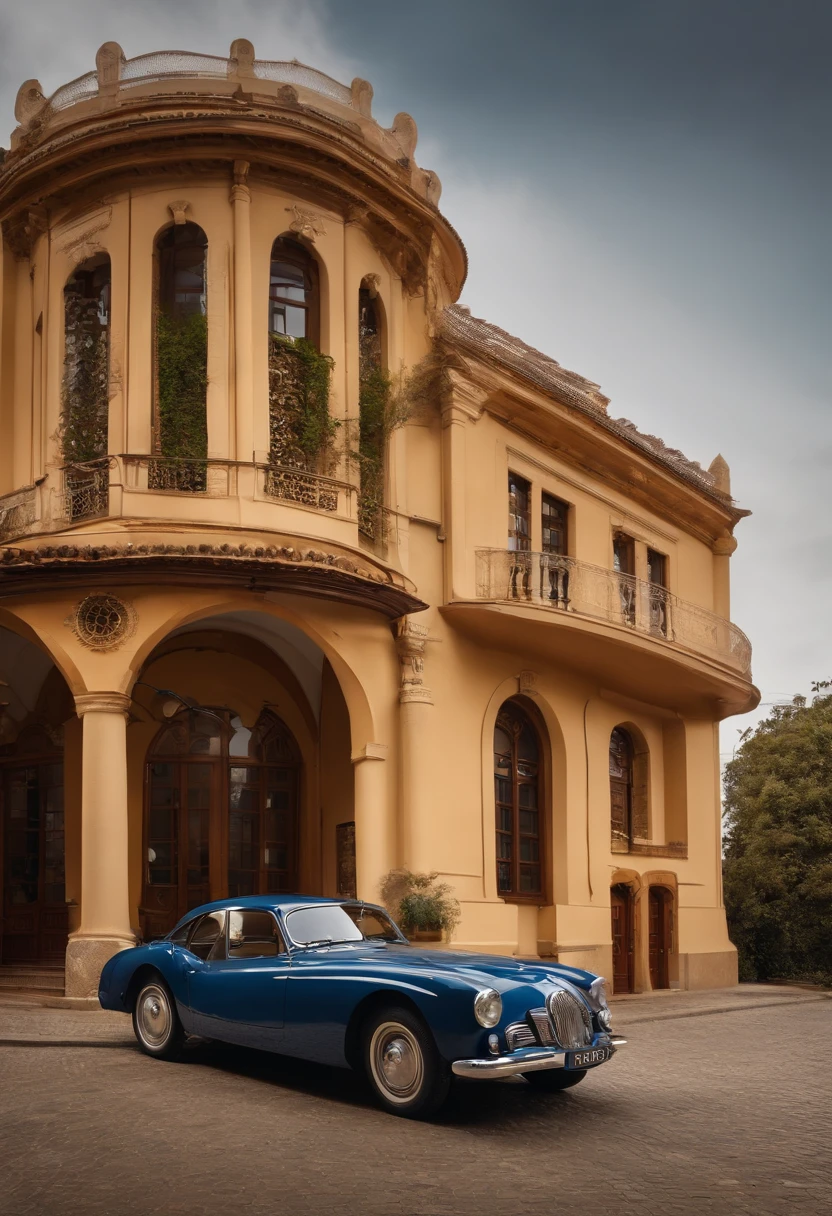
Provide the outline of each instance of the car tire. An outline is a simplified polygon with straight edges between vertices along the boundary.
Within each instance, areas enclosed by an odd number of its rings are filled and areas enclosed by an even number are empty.
[[[377,1010],[366,1020],[362,1028],[362,1059],[367,1077],[380,1105],[391,1113],[405,1118],[424,1119],[436,1113],[446,1100],[450,1086],[450,1069],[440,1055],[430,1030],[416,1013],[404,1007],[389,1006]]]
[[[523,1074],[528,1082],[538,1091],[548,1093],[562,1092],[576,1085],[583,1080],[586,1075],[586,1070],[544,1069]]]
[[[132,1016],[134,1032],[142,1050],[151,1057],[168,1060],[176,1059],[180,1053],[186,1036],[177,1012],[175,1000],[170,990],[159,975],[146,979],[141,987],[134,1002]]]

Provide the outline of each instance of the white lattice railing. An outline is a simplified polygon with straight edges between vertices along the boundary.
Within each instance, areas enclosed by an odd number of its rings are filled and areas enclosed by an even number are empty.
[[[36,497],[34,487],[27,487],[0,497],[0,542],[12,539],[31,530],[36,521]]]
[[[481,549],[476,552],[477,574],[477,596],[482,599],[536,604],[555,611],[574,613],[629,627],[641,633],[672,642],[696,652],[706,652],[750,677],[751,649],[749,640],[737,626],[716,614],[681,599],[655,584],[572,558],[543,553]]]
[[[110,457],[105,457],[91,462],[67,465],[63,469],[63,489],[60,496],[60,508],[59,513],[68,523],[107,515],[109,511],[109,485]]]

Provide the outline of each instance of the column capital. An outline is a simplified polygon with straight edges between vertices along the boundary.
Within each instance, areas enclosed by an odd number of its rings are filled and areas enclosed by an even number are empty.
[[[724,557],[731,557],[737,548],[737,539],[733,536],[720,537],[713,541],[712,546],[712,550],[715,556]]]
[[[126,717],[130,713],[131,697],[122,693],[111,691],[97,691],[76,695],[75,700],[76,712],[79,717],[91,712],[121,714]]]
[[[396,644],[401,666],[401,678],[399,698],[401,703],[414,703],[433,704],[433,696],[429,688],[423,685],[424,655],[427,641],[432,641],[427,626],[406,616],[396,622]]]
[[[356,765],[368,760],[381,761],[386,760],[388,750],[387,745],[372,742],[368,742],[365,746],[352,752],[351,757],[351,762]]]

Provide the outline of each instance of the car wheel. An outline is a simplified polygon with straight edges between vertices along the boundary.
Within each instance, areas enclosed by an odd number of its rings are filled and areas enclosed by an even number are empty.
[[[586,1070],[579,1070],[545,1069],[523,1074],[532,1086],[539,1091],[549,1093],[560,1092],[576,1085],[586,1077]]]
[[[181,1051],[185,1036],[176,1008],[175,1000],[167,986],[160,978],[153,978],[141,987],[133,1007],[133,1026],[136,1037],[142,1050],[150,1056],[163,1059],[175,1059]]]
[[[374,1013],[364,1025],[362,1034],[363,1060],[367,1076],[381,1105],[391,1113],[407,1118],[426,1118],[435,1113],[445,1101],[450,1087],[450,1070],[439,1053],[432,1035],[420,1017],[410,1010],[402,1007],[387,1007]]]

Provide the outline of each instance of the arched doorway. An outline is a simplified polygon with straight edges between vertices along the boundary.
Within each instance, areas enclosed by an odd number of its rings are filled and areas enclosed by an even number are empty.
[[[266,709],[249,730],[231,709],[182,710],[160,731],[148,750],[143,844],[144,872],[141,917],[145,937],[164,934],[190,909],[211,899],[297,890],[299,797],[302,765],[296,741],[284,721]]]
[[[669,988],[669,965],[671,942],[672,893],[666,888],[652,885],[649,890],[648,904],[649,926],[649,968],[651,985],[653,989]]]
[[[65,883],[63,744],[41,727],[31,727],[24,730],[2,758],[3,858],[3,913],[0,957],[3,963],[63,962],[67,942],[68,922]]]
[[[615,994],[630,993],[634,991],[635,956],[634,943],[634,900],[630,887],[624,884],[619,884],[611,888],[611,916],[613,963],[613,986]]]

